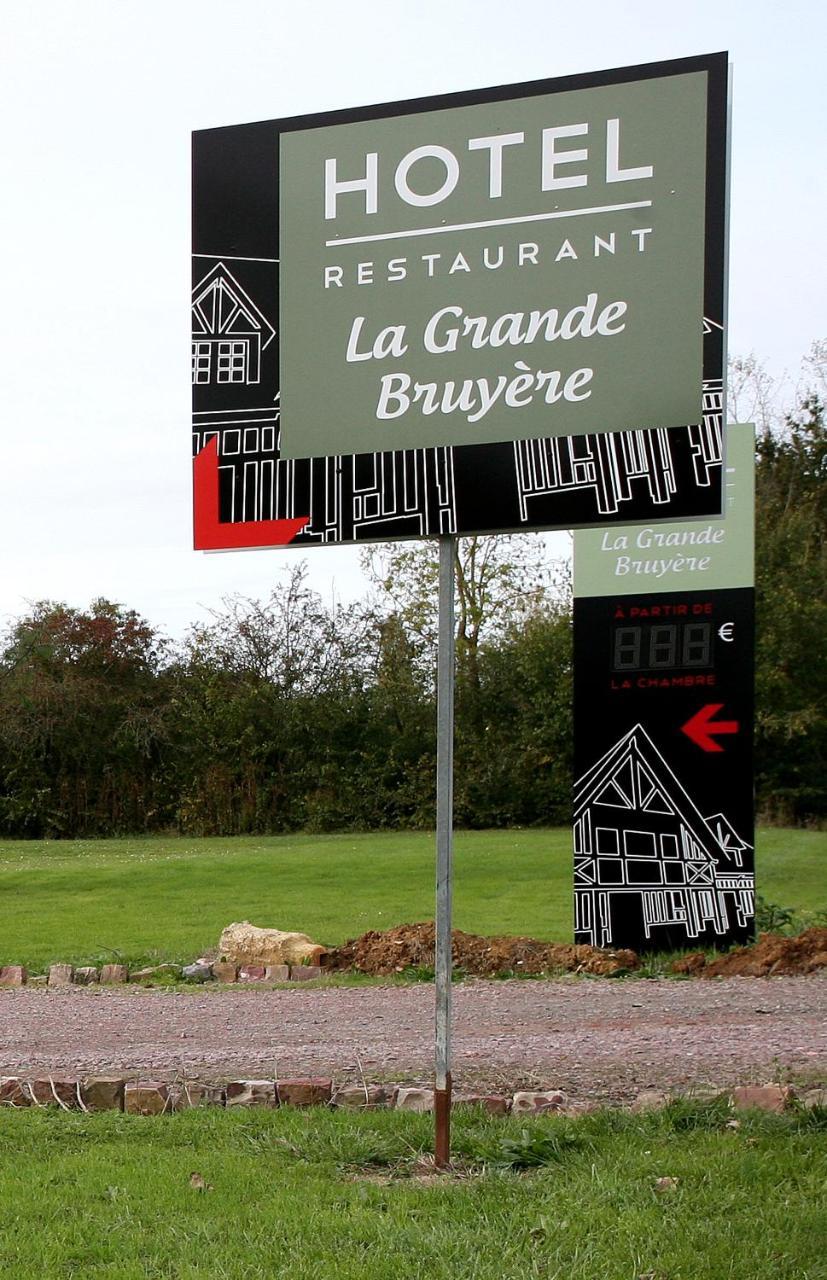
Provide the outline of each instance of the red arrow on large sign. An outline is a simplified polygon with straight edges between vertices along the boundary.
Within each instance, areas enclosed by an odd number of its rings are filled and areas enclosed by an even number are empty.
[[[680,728],[697,746],[708,752],[721,752],[724,748],[714,739],[713,735],[738,733],[739,729],[739,722],[734,720],[713,720],[714,715],[722,709],[723,704],[706,704]]]
[[[223,522],[219,520],[219,462],[217,437],[212,437],[196,456],[193,463],[194,489],[193,524],[195,550],[221,550],[278,547],[288,545],[309,522],[309,517]]]

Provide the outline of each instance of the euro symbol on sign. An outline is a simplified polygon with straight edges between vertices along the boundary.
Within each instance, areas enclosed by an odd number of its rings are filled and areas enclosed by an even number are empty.
[[[718,630],[718,634],[721,639],[726,642],[732,642],[734,639],[734,622],[725,622]]]

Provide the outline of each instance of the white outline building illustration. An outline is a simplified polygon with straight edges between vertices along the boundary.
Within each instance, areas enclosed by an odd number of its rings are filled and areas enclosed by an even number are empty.
[[[650,939],[660,926],[684,931],[688,942],[703,936],[723,936],[731,926],[746,927],[754,913],[754,874],[743,865],[750,846],[740,839],[723,813],[705,819],[643,727],[637,723],[574,784],[575,939],[601,946],[617,944],[617,921],[639,907],[645,938]]]

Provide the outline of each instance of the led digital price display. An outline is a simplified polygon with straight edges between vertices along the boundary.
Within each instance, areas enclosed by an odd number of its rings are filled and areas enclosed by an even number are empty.
[[[616,672],[709,668],[712,664],[713,630],[711,622],[691,622],[645,626],[619,626],[614,629],[612,643],[612,669]]]

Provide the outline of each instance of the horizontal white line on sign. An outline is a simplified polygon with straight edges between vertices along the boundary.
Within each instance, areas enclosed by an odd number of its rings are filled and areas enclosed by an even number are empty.
[[[227,254],[217,254],[193,253],[191,257],[198,258],[221,259],[240,261],[279,263],[279,259],[255,257],[247,257],[239,255]]]
[[[559,219],[603,213],[609,213],[651,207],[653,202],[649,200],[643,201],[571,210],[566,210],[485,221],[448,225],[346,238],[327,240],[324,245],[329,248],[348,245],[390,240],[510,225],[533,223],[555,219]]]

